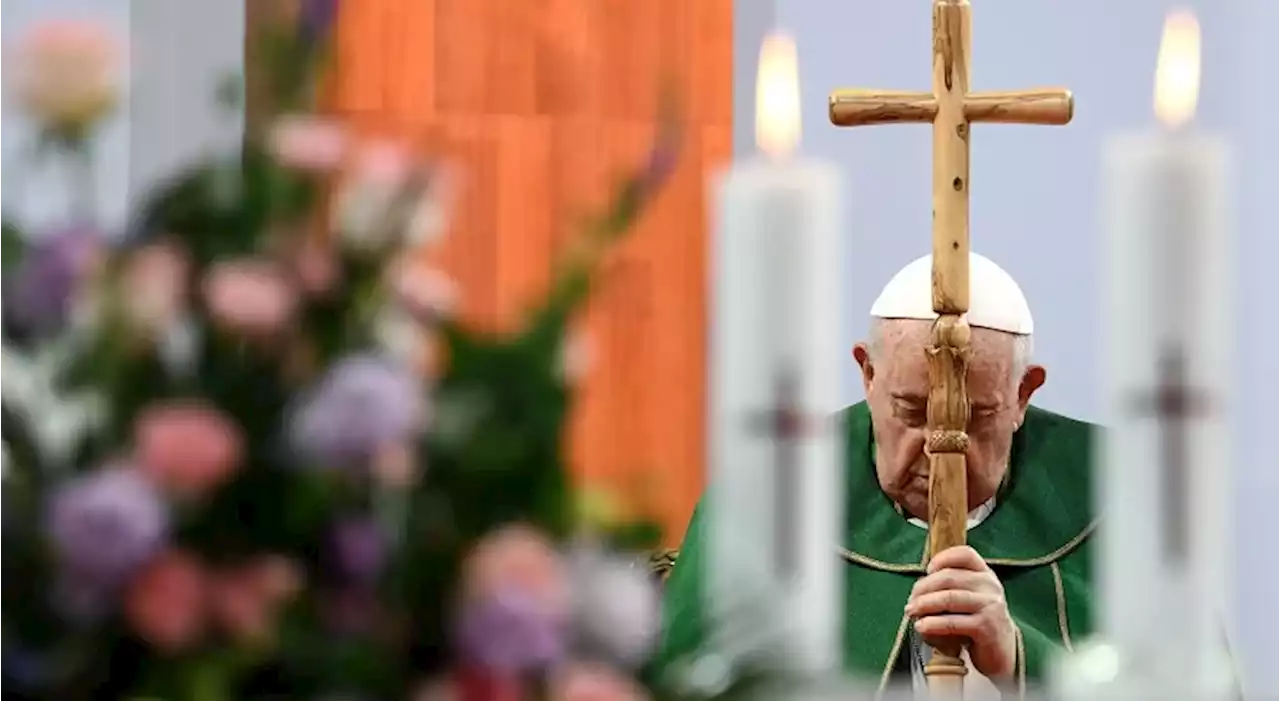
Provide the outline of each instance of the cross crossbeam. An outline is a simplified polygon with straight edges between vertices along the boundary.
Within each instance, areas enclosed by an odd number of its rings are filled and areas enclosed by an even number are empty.
[[[832,125],[847,127],[900,123],[919,123],[934,122],[938,112],[938,102],[931,92],[891,91],[863,89],[840,89],[832,92],[829,102],[829,115]],[[970,123],[988,123],[1066,125],[1073,117],[1073,96],[1065,89],[1047,88],[1016,91],[973,92],[965,96],[963,107],[964,117]]]

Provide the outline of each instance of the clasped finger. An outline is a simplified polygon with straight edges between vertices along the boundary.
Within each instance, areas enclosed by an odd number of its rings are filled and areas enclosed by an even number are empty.
[[[913,587],[911,595],[914,598],[928,593],[953,589],[991,593],[1000,593],[1000,584],[990,574],[950,568],[934,572],[918,580]]]
[[[908,601],[905,611],[907,615],[913,618],[942,614],[973,614],[979,612],[995,601],[995,597],[989,594],[958,589],[950,589],[942,591],[932,592],[917,596]]]

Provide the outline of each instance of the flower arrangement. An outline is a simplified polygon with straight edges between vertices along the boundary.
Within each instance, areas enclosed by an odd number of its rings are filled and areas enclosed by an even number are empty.
[[[654,525],[617,514],[583,518],[582,495],[567,482],[560,436],[573,393],[567,327],[588,295],[600,255],[621,238],[670,173],[679,149],[676,121],[666,120],[648,157],[588,224],[546,296],[509,335],[475,333],[453,316],[458,289],[412,253],[446,234],[450,169],[394,140],[361,140],[340,120],[309,107],[335,3],[305,0],[298,24],[272,32],[264,50],[273,118],[247,136],[241,155],[197,163],[158,188],[122,236],[111,237],[81,210],[62,229],[33,233],[4,222],[4,389],[3,672],[6,692],[33,699],[494,699],[633,700],[660,695],[638,682],[660,625],[658,589],[640,553],[658,544]],[[59,23],[38,28],[24,39],[15,93],[58,157],[80,158],[91,150],[94,128],[120,97],[115,44],[91,25]],[[234,90],[222,89],[227,106],[238,109]]]

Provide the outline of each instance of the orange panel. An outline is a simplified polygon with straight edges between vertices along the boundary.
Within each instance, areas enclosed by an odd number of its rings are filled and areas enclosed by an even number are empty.
[[[732,0],[363,0],[341,5],[334,90],[335,105],[369,130],[396,132],[458,162],[464,177],[451,235],[433,255],[459,280],[462,314],[481,328],[510,328],[530,300],[544,292],[556,260],[582,216],[600,205],[619,174],[642,158],[652,135],[660,78],[667,74],[679,81],[689,131],[677,174],[598,282],[597,293],[579,322],[596,361],[580,387],[568,436],[568,454],[581,478],[635,492],[639,477],[660,491],[651,507],[668,528],[668,541],[677,543],[702,486],[706,304],[706,173],[729,158],[732,102]]]

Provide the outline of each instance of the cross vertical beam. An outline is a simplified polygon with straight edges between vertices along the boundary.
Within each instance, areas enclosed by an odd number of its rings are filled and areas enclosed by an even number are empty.
[[[971,17],[968,0],[933,0],[932,93],[874,90],[837,90],[830,95],[829,120],[838,127],[909,122],[931,122],[933,129],[932,307],[937,316],[928,353],[930,386],[927,414],[929,477],[929,556],[966,542],[968,500],[966,473],[967,427],[970,411],[966,385],[971,331],[963,315],[969,310],[969,190],[969,135],[972,122],[987,122],[1061,125],[1071,121],[1074,99],[1064,89],[1040,89],[1015,92],[970,93]],[[967,669],[961,656],[963,640],[930,640],[935,650],[925,670],[934,697],[961,698]]]

